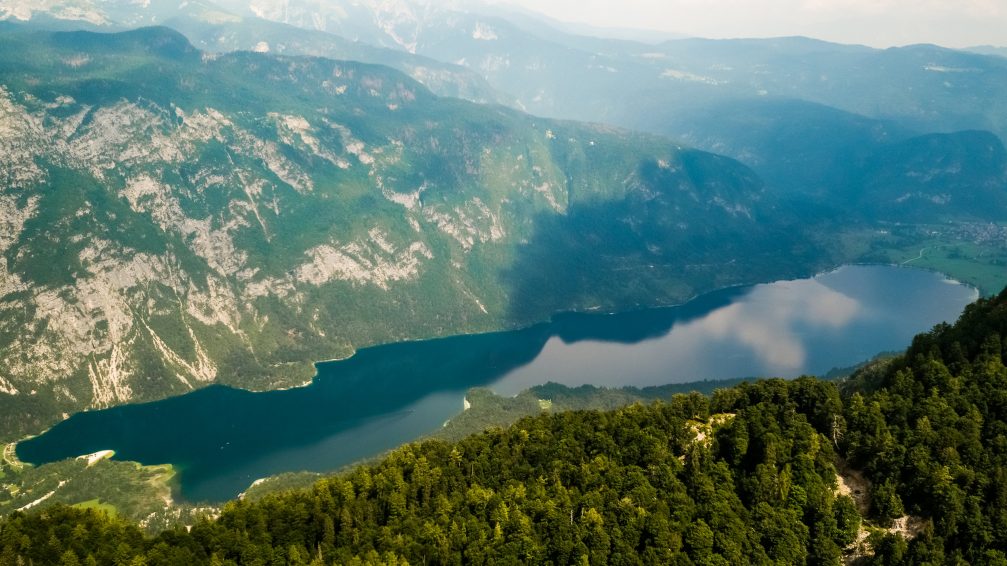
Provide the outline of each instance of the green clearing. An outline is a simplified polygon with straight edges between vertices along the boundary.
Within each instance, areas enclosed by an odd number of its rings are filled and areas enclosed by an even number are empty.
[[[82,509],[92,509],[105,512],[107,514],[111,517],[118,517],[118,512],[116,507],[106,502],[104,504],[100,499],[97,498],[77,503],[71,506]]]

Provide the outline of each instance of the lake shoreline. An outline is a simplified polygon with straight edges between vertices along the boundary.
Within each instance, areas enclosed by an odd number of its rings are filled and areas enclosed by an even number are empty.
[[[422,338],[415,338],[392,342],[377,343],[354,349],[351,353],[343,357],[314,361],[310,362],[316,373],[311,378],[295,385],[266,388],[248,388],[216,382],[203,385],[196,389],[174,396],[119,404],[112,406],[117,407],[141,405],[179,398],[214,386],[252,393],[263,393],[295,390],[311,387],[320,375],[318,369],[320,365],[342,362],[355,358],[363,350],[398,344],[410,344],[468,336],[490,335],[531,329],[541,325],[555,324],[557,317],[572,315],[616,316],[651,310],[680,308],[702,297],[716,293],[768,285],[782,281],[805,279],[815,279],[835,272],[847,266],[877,266],[924,271],[941,275],[946,279],[960,285],[976,290],[979,296],[986,296],[976,287],[958,280],[946,272],[932,268],[907,265],[902,263],[862,262],[850,262],[823,269],[809,275],[802,274],[789,279],[779,279],[767,282],[743,283],[719,287],[703,292],[694,294],[684,301],[677,303],[607,311],[593,310],[574,310],[558,311],[550,315],[548,319],[525,325],[501,328],[493,330],[453,334]],[[105,410],[113,407],[100,407],[84,409],[70,414],[65,418],[38,432],[10,441],[15,445],[50,432],[54,427],[76,415]]]
[[[616,313],[582,312],[557,313],[550,321],[516,331],[473,334],[363,348],[352,358],[328,365],[320,363],[318,375],[305,387],[256,394],[222,385],[192,396],[87,413],[88,418],[37,437],[27,461],[55,461],[60,454],[77,455],[74,445],[57,440],[85,425],[82,439],[93,437],[79,452],[89,453],[100,447],[117,449],[116,460],[180,464],[180,499],[187,501],[227,500],[232,495],[226,485],[240,485],[234,493],[244,490],[257,478],[271,477],[289,470],[330,471],[422,437],[458,416],[470,389],[483,387],[509,397],[550,381],[576,388],[581,383],[607,388],[660,386],[703,381],[713,382],[754,375],[791,377],[805,373],[822,373],[866,360],[878,352],[895,349],[892,344],[864,337],[860,347],[835,343],[834,331],[877,309],[889,309],[885,319],[902,320],[901,309],[910,310],[904,301],[954,303],[937,317],[955,317],[978,292],[965,284],[944,285],[951,278],[915,268],[884,265],[849,265],[822,271],[812,277],[746,286],[726,287],[676,307],[662,306]],[[823,357],[792,340],[826,340],[836,353]],[[931,326],[914,316],[905,321],[907,337]],[[159,428],[158,421],[171,429],[195,427],[200,432],[174,439],[175,431]],[[800,327],[760,327],[766,324],[794,324],[778,317],[781,313],[796,320]],[[701,348],[681,340],[698,331],[694,339],[710,344]],[[188,493],[187,481],[203,482],[203,491]],[[45,457],[38,451],[43,444],[58,450]],[[745,337],[764,334],[773,338],[766,342]],[[709,358],[724,367],[702,366]],[[821,327],[821,339],[806,331]],[[114,415],[118,424],[101,425]],[[393,414],[402,415],[390,420],[379,417]],[[735,347],[719,343],[728,338]],[[739,322],[726,317],[745,316]]]

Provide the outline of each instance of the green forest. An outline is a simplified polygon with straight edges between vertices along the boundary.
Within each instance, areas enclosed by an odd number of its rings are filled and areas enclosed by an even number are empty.
[[[743,383],[705,395],[692,393],[612,411],[579,411],[535,416],[457,441],[431,440],[402,447],[379,462],[319,481],[311,488],[229,503],[218,517],[148,536],[137,526],[97,510],[55,506],[14,513],[0,524],[0,565],[45,564],[239,564],[258,565],[343,564],[839,564],[844,558],[868,564],[1007,564],[1007,291],[969,306],[956,325],[941,325],[917,337],[904,355],[869,365],[840,383],[808,377]],[[839,469],[858,470],[870,485],[866,509],[840,490]],[[917,528],[899,530],[909,517]]]

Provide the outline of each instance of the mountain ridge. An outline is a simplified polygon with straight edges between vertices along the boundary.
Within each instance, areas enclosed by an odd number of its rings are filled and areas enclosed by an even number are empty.
[[[155,28],[120,34],[13,32],[0,35],[0,144],[9,157],[0,168],[5,188],[0,196],[8,236],[0,241],[4,326],[0,351],[5,363],[2,429],[7,438],[36,431],[75,410],[174,395],[215,381],[250,388],[287,387],[311,378],[313,361],[349,355],[359,345],[528,325],[561,310],[681,302],[701,290],[814,270],[823,259],[805,245],[797,255],[757,267],[753,258],[779,255],[761,240],[799,244],[786,224],[797,219],[766,194],[756,175],[740,164],[680,147],[660,138],[600,126],[543,120],[508,109],[437,97],[405,75],[383,66],[245,52],[210,54],[196,50],[177,32]],[[545,293],[534,284],[558,253],[583,260]],[[709,265],[712,256],[734,259],[725,269],[682,270],[690,264]],[[589,248],[598,241],[606,242],[604,259]]]

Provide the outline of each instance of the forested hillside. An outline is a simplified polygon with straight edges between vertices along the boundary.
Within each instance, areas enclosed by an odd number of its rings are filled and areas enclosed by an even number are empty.
[[[1007,369],[1003,363],[1007,333],[1007,290],[996,299],[982,300],[968,308],[955,326],[943,325],[917,337],[905,355],[880,372],[864,372],[848,383],[846,418],[848,425],[843,444],[851,464],[864,470],[874,484],[873,513],[882,524],[905,512],[932,519],[924,534],[908,545],[892,537],[882,543],[878,564],[954,563],[1007,564],[1007,412]]]
[[[214,561],[257,564],[347,563],[359,558],[366,562],[463,564],[578,563],[605,564],[654,563],[830,562],[838,559],[841,547],[852,540],[858,523],[851,499],[834,496],[833,449],[808,418],[819,408],[839,410],[838,392],[824,383],[804,379],[792,383],[769,381],[710,399],[700,395],[678,396],[670,402],[607,413],[579,412],[525,419],[510,428],[471,437],[455,445],[436,441],[404,447],[379,464],[318,483],[314,489],[228,506],[219,519],[145,540],[136,529],[83,512],[60,509],[30,516],[15,514],[2,529],[5,561],[19,555],[41,563],[80,560],[93,556],[100,563],[146,555],[149,565]]]
[[[0,526],[0,564],[345,564],[519,564],[523,563],[582,564],[836,564],[859,543],[860,560],[876,564],[1004,563],[1007,544],[1007,370],[1004,365],[1007,291],[969,307],[955,326],[943,325],[917,338],[905,356],[869,366],[840,386],[812,378],[745,383],[707,396],[692,394],[611,412],[583,411],[533,417],[453,443],[433,441],[402,447],[380,463],[318,482],[313,488],[227,505],[219,518],[147,537],[136,527],[96,511],[57,507],[13,515]],[[835,469],[846,462],[871,480],[865,529],[854,500],[841,493]],[[905,525],[907,512],[918,529],[885,529],[895,518]]]

